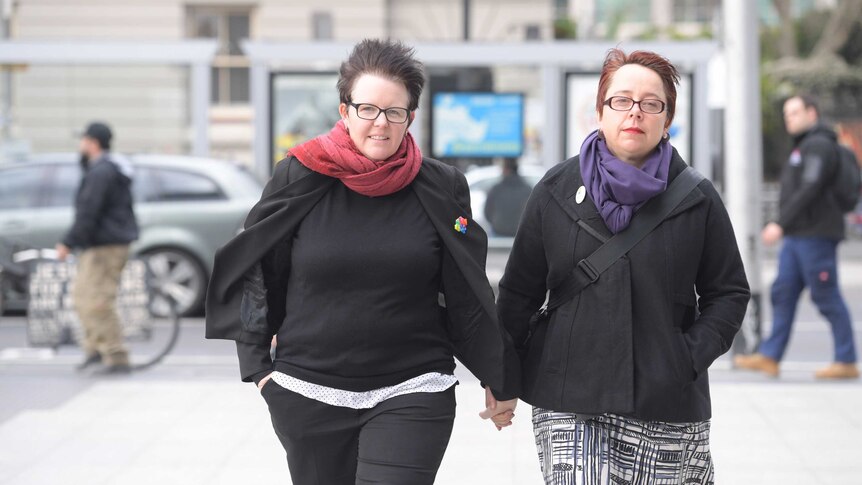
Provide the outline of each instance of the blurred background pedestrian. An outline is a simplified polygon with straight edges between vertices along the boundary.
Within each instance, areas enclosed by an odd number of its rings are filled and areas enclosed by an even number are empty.
[[[110,153],[112,132],[108,125],[94,121],[86,127],[80,142],[80,162],[83,174],[75,198],[75,216],[73,225],[56,247],[59,260],[65,260],[71,250],[79,250],[73,293],[73,301],[84,332],[82,342],[85,357],[78,369],[83,370],[95,364],[105,364],[94,372],[101,374],[121,374],[130,372],[129,353],[124,344],[116,303],[116,299],[122,271],[128,259],[130,243],[138,238],[138,227],[132,205],[131,189],[133,170],[131,164],[122,158]]]
[[[527,183],[519,173],[517,160],[512,158],[504,158],[502,165],[502,178],[499,183],[495,184],[488,193],[484,208],[485,217],[490,226],[491,234],[497,236],[514,237],[523,211],[532,189],[531,185]]]
[[[779,365],[789,342],[800,295],[806,287],[810,290],[812,300],[831,326],[834,348],[833,362],[815,373],[816,378],[859,378],[851,317],[840,291],[837,269],[837,248],[845,233],[844,212],[835,193],[840,161],[836,133],[821,123],[817,103],[811,96],[803,94],[790,97],[784,104],[783,113],[787,132],[793,137],[794,147],[782,172],[778,221],[769,222],[762,230],[761,237],[765,245],[774,245],[783,239],[778,265],[778,272],[771,290],[773,317],[771,333],[752,355],[737,355],[733,361],[737,368],[759,371],[771,376],[779,376]]]

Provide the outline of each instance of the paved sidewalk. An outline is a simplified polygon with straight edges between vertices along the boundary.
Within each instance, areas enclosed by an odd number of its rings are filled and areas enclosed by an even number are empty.
[[[184,328],[183,338],[200,343],[182,355],[172,354],[162,366],[122,379],[89,379],[75,374],[71,367],[82,358],[76,349],[63,349],[57,355],[46,349],[24,349],[23,330],[10,330],[5,349],[0,347],[0,485],[204,485],[259,483],[290,484],[283,453],[270,425],[265,403],[252,386],[238,382],[232,343],[203,341],[200,325]],[[727,355],[715,363],[711,369],[713,409],[712,448],[718,485],[814,485],[862,483],[862,382],[816,382],[811,373],[831,356],[832,343],[826,326],[809,303],[802,303],[793,341],[787,353],[794,358],[783,364],[779,380],[731,370]],[[458,407],[455,429],[436,483],[444,485],[542,485],[530,425],[530,406],[520,403],[514,426],[500,432],[476,416],[483,406],[483,394],[475,379],[459,366]],[[856,322],[857,346],[862,349],[862,257],[842,258],[840,279]],[[763,264],[764,291],[774,276],[775,261],[770,259]]]
[[[54,406],[33,406],[0,423],[0,485],[84,484],[88,485],[290,483],[281,448],[271,429],[265,404],[252,386],[235,381],[235,367],[221,363],[203,367],[168,362],[161,377],[158,369],[123,379],[98,380],[84,390]],[[807,371],[787,371],[779,381],[751,376],[745,383],[734,382],[740,374],[720,369],[714,372],[712,449],[717,468],[717,484],[747,484],[770,485],[857,483],[862,473],[862,441],[857,439],[862,432],[862,384],[854,383],[816,383]],[[436,483],[447,485],[502,484],[520,485],[541,484],[529,420],[530,406],[520,404],[514,426],[500,432],[476,416],[483,404],[483,396],[474,377],[461,373],[455,430]],[[15,364],[0,366],[0,390],[5,397],[28,379]],[[70,379],[70,368],[46,363],[56,369],[54,379]]]

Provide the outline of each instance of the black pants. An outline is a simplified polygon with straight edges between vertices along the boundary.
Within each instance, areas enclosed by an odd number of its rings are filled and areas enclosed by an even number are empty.
[[[455,416],[455,393],[454,386],[444,392],[408,394],[391,398],[370,409],[359,410],[325,404],[290,391],[271,381],[264,386],[262,393],[269,407],[274,429],[286,452],[289,469],[294,485],[344,485],[367,484],[410,485],[432,484],[449,441]]]

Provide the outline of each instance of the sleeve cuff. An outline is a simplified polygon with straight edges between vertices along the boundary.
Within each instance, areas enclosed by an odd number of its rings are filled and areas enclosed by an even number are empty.
[[[497,401],[506,401],[518,398],[517,395],[510,394],[500,391],[496,390],[492,388],[491,391],[492,394]],[[481,382],[479,383],[483,390],[486,388],[486,384]]]
[[[253,382],[257,383],[270,372],[273,370],[273,364],[270,352],[270,344],[254,344],[236,341],[240,369],[241,379],[245,382]]]

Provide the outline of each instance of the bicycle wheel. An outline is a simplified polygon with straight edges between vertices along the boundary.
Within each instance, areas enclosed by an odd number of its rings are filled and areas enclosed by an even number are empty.
[[[131,356],[134,370],[142,370],[158,364],[173,350],[179,337],[181,325],[177,302],[157,284],[158,280],[147,263],[141,259],[131,259],[126,266],[118,295],[117,306],[123,325],[124,334]],[[163,303],[158,315],[153,312],[155,300]]]
[[[148,368],[160,362],[174,347],[179,336],[180,320],[175,303],[158,288],[152,286],[153,279],[144,260],[130,259],[123,270],[117,293],[116,307],[125,343],[129,351],[133,368],[138,370]],[[30,296],[27,319],[29,345],[56,347],[69,344],[80,344],[84,338],[84,329],[74,309],[72,290],[76,273],[76,265],[71,262],[48,260],[36,263],[30,277]],[[167,315],[156,317],[151,312],[151,302],[158,297],[169,302]]]

